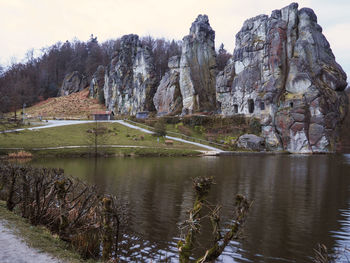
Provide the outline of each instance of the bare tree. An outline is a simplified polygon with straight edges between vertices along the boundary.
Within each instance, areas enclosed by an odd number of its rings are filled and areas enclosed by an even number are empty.
[[[93,155],[96,157],[102,154],[103,152],[101,145],[102,146],[105,144],[109,137],[109,131],[105,122],[98,121],[96,120],[93,125],[93,127],[87,130],[87,137],[88,143],[91,147],[93,151]]]

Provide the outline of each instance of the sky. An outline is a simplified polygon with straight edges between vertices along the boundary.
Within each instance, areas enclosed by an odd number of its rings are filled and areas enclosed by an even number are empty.
[[[216,47],[223,43],[226,49],[232,53],[234,48],[235,36],[242,26],[245,20],[260,14],[266,14],[270,15],[272,10],[281,8],[294,1],[284,0],[166,0],[0,0],[0,65],[7,65],[15,61],[23,61],[26,51],[33,48],[39,54],[40,49],[60,41],[62,42],[76,38],[83,41],[88,40],[91,34],[98,37],[99,42],[120,37],[125,34],[133,33],[144,36],[164,37],[168,39],[181,39],[189,33],[189,29],[191,24],[199,14],[207,14],[211,25],[216,33]],[[350,78],[350,0],[299,0],[299,8],[306,7],[312,8],[318,17],[318,22],[322,27],[324,33],[330,44],[337,61],[347,73]]]

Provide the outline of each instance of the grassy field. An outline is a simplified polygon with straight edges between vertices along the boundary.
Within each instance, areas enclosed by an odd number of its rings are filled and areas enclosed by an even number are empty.
[[[229,145],[227,142],[238,138],[238,135],[234,136],[231,133],[222,135],[209,133],[206,128],[202,126],[198,126],[192,127],[185,125],[181,122],[175,124],[165,124],[165,128],[167,132],[167,135],[180,138],[210,146],[225,150],[229,150]],[[131,124],[144,128],[151,130],[155,129],[149,124],[141,123],[136,122],[133,120]]]
[[[80,262],[97,262],[92,260],[86,261],[82,260],[79,254],[73,251],[66,242],[62,241],[58,237],[52,236],[50,232],[45,228],[41,226],[33,226],[28,223],[25,219],[14,213],[7,210],[6,205],[4,201],[0,201],[0,219],[5,220],[8,224],[6,226],[13,231],[13,233],[23,239],[29,246],[37,249],[40,251],[48,253],[58,258],[67,262],[77,263]]]
[[[70,153],[80,155],[90,151],[91,152],[95,145],[95,137],[93,133],[88,132],[96,128],[96,123],[91,123],[87,124],[83,124],[64,126],[52,128],[40,129],[32,131],[26,130],[14,133],[0,134],[0,142],[1,148],[22,148],[27,151],[32,152],[36,148],[58,147],[65,146],[88,146],[92,148],[45,150],[46,153],[59,154]],[[153,155],[157,156],[188,155],[193,155],[196,150],[203,150],[196,146],[189,144],[174,141],[172,145],[166,145],[164,138],[159,138],[159,143],[157,137],[124,126],[117,123],[98,123],[97,127],[105,129],[105,134],[97,136],[97,145],[139,146],[143,148],[110,148],[102,147],[98,150],[108,154],[134,155]],[[7,149],[1,149],[2,153],[6,153],[12,151]]]
[[[18,121],[16,122],[12,121],[0,120],[0,131],[10,130],[14,129],[29,128],[36,127],[44,125],[37,120],[35,120],[31,122],[27,121],[24,123],[21,122],[23,121]]]

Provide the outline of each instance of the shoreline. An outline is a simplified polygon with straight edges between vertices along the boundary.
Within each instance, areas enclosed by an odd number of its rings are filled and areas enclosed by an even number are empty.
[[[25,244],[31,252],[35,253],[39,253],[39,255],[43,255],[42,252],[52,257],[54,262],[70,262],[74,263],[87,262],[97,262],[91,259],[86,261],[82,259],[80,255],[67,243],[61,240],[56,236],[51,233],[48,229],[40,225],[36,226],[31,225],[27,220],[23,218],[19,215],[6,209],[6,205],[5,201],[0,201],[0,221],[5,228],[9,232],[13,235],[20,240],[21,245]],[[15,251],[18,248],[13,248]]]
[[[104,150],[98,152],[96,157],[92,147],[86,146],[72,146],[50,147],[41,149],[39,148],[32,149],[18,148],[14,148],[0,149],[0,160],[14,161],[22,160],[24,161],[34,159],[39,159],[44,157],[52,158],[56,157],[67,158],[105,158],[122,157],[120,158],[129,157],[153,157],[151,158],[160,157],[221,157],[244,156],[261,156],[282,155],[303,156],[326,155],[348,154],[345,152],[315,153],[293,153],[280,151],[278,152],[235,151],[224,151],[220,152],[199,150],[179,149],[151,147],[129,146],[118,146],[113,146],[115,147],[105,146],[99,147],[99,149],[103,148]],[[9,153],[18,151],[23,150],[33,154],[33,158],[9,157]]]

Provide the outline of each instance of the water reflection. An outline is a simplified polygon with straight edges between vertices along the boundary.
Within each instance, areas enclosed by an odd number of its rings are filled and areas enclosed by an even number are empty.
[[[336,155],[296,156],[278,155],[260,156],[246,155],[246,156],[195,158],[132,158],[128,159],[118,158],[90,160],[84,159],[62,159],[33,161],[33,164],[64,168],[66,172],[100,186],[103,190],[117,194],[130,204],[130,234],[123,247],[125,259],[147,261],[168,258],[176,262],[176,243],[180,234],[177,225],[186,219],[187,213],[193,202],[193,194],[191,184],[191,177],[206,175],[215,177],[216,185],[213,186],[209,199],[213,203],[223,204],[222,214],[223,222],[229,220],[232,211],[235,194],[240,193],[247,195],[254,203],[249,216],[243,240],[231,243],[218,262],[309,262],[317,243],[323,243],[333,251],[348,245],[350,228],[349,186],[350,180],[350,155]],[[209,246],[211,229],[203,229],[201,237],[201,246]],[[198,255],[203,253],[203,248],[196,251]]]

